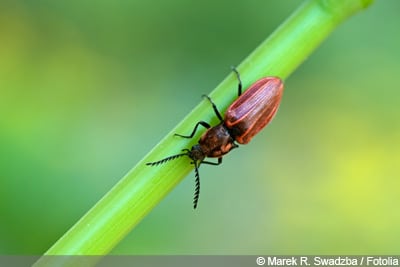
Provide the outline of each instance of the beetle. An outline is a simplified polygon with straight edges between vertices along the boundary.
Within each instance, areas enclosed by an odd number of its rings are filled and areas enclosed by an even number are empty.
[[[192,138],[200,125],[207,129],[200,138],[197,144],[190,149],[183,149],[182,153],[171,156],[155,162],[146,163],[146,165],[155,166],[183,156],[188,156],[195,168],[195,191],[193,203],[195,210],[197,206],[200,192],[200,180],[198,168],[201,164],[218,165],[222,164],[222,157],[233,149],[238,147],[237,143],[242,144],[246,144],[272,120],[278,109],[284,88],[283,81],[278,77],[271,76],[262,78],[253,84],[242,94],[242,84],[239,72],[233,66],[232,68],[238,80],[238,97],[228,108],[223,119],[216,105],[209,96],[203,95],[211,104],[215,114],[220,121],[218,125],[211,127],[206,121],[199,121],[195,126],[191,134],[187,135],[176,134],[174,135],[184,138]],[[217,158],[217,162],[205,161],[206,157],[213,158]]]

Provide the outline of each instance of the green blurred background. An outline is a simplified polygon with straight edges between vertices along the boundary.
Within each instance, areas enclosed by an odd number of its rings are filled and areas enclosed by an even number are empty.
[[[57,1],[1,1],[0,9],[0,254],[41,254],[49,248],[175,125],[201,100],[201,94],[210,92],[230,71],[230,65],[237,65],[303,1],[256,0],[240,1]],[[256,137],[250,144],[232,152],[220,167],[202,166],[202,192],[198,210],[192,211],[194,178],[192,173],[112,251],[116,254],[398,254],[400,234],[400,94],[398,78],[400,71],[400,0],[377,1],[368,9],[342,24],[288,80],[280,109],[273,123]]]

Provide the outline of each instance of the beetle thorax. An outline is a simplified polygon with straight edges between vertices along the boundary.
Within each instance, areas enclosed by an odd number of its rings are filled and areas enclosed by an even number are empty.
[[[233,148],[237,146],[234,141],[230,134],[224,125],[222,123],[209,129],[203,134],[199,141],[198,145],[193,147],[191,153],[193,153],[195,149],[202,153],[204,157],[221,157],[227,153]]]

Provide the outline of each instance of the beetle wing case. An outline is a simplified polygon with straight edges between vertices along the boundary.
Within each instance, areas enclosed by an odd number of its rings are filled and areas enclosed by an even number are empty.
[[[231,133],[236,141],[241,144],[246,144],[272,120],[279,106],[283,91],[283,83],[281,79],[277,77],[265,77],[252,84],[237,100],[230,105],[225,114],[225,124],[227,128],[231,130]]]

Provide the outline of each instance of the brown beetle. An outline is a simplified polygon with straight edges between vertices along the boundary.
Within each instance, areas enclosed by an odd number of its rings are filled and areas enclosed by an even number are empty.
[[[178,134],[174,135],[186,138],[192,138],[200,125],[208,129],[201,137],[198,143],[190,149],[183,149],[184,153],[171,156],[155,162],[145,163],[152,166],[164,163],[182,156],[187,156],[192,160],[191,164],[194,164],[195,168],[196,187],[194,197],[194,208],[197,207],[200,191],[200,182],[198,168],[202,164],[218,165],[222,163],[222,156],[238,146],[235,141],[241,144],[246,144],[263,128],[272,120],[279,106],[281,100],[283,89],[283,83],[281,79],[277,77],[266,77],[259,80],[253,84],[242,94],[242,83],[238,72],[235,68],[231,68],[237,76],[238,82],[238,99],[233,102],[228,108],[223,119],[216,106],[208,96],[203,94],[210,102],[216,115],[221,122],[212,128],[207,122],[201,121],[196,124],[191,134],[187,136]],[[218,158],[217,162],[204,161],[205,157]]]

